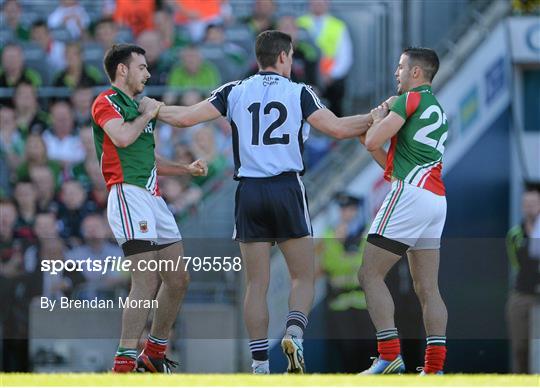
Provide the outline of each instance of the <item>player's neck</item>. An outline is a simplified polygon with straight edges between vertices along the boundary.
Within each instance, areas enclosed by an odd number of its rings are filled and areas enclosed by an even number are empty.
[[[276,67],[265,67],[267,68],[259,69],[259,72],[270,72],[278,74],[284,77],[285,77],[284,72],[282,71],[280,71],[280,69]]]
[[[123,92],[125,94],[132,99],[134,99],[134,95],[124,83],[114,82],[111,85],[116,88]]]
[[[431,87],[431,83],[421,80],[423,81],[418,81],[416,82],[412,85],[411,86],[409,90],[412,90],[422,86],[427,86]]]

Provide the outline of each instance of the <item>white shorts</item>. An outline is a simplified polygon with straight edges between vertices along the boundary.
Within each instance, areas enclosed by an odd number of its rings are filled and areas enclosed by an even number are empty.
[[[177,223],[162,197],[153,195],[145,189],[134,185],[123,183],[112,185],[108,196],[107,215],[110,226],[117,241],[120,246],[128,240],[144,240],[151,241],[157,244],[168,244],[181,240],[181,235],[179,231]]]
[[[435,194],[425,189],[414,186],[396,179],[392,184],[392,189],[387,195],[370,228],[369,234],[376,234],[407,245],[412,249],[440,249],[440,240],[445,223],[447,206],[446,197]]]

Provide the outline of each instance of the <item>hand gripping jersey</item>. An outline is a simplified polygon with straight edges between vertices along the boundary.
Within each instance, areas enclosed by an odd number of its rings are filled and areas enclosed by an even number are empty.
[[[305,120],[314,112],[325,107],[309,86],[294,82],[276,73],[270,72],[261,72],[249,78],[225,84],[213,92],[209,100],[231,123],[235,172],[235,179],[246,177],[253,178],[260,178],[276,176],[284,172],[305,172],[302,157],[303,146],[309,135],[310,126]]]
[[[151,120],[135,142],[124,148],[116,147],[103,129],[106,122],[112,119],[120,118],[127,122],[135,120],[140,114],[138,110],[138,103],[116,87],[112,87],[98,95],[92,106],[92,123],[96,152],[107,187],[110,191],[112,185],[119,183],[125,183],[135,185],[147,190],[153,195],[160,195],[157,179],[157,169],[154,151],[155,147],[154,132],[156,120]]]
[[[404,125],[392,139],[387,158],[385,177],[388,181],[395,178],[418,187],[428,190],[438,195],[445,195],[445,188],[441,177],[442,165],[442,157],[445,149],[444,145],[448,134],[447,117],[433,94],[430,86],[422,85],[398,97],[391,109],[405,120]]]

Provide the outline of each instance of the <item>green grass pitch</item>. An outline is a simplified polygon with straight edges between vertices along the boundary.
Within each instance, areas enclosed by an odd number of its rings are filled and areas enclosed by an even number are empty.
[[[0,377],[0,387],[9,386],[206,386],[262,386],[319,386],[324,387],[371,386],[375,387],[402,386],[419,387],[428,386],[463,386],[505,387],[509,386],[528,387],[540,387],[540,375],[497,375],[493,374],[471,375],[460,374],[439,376],[396,375],[390,376],[324,375],[311,374],[303,375],[282,375],[256,376],[248,374],[181,374],[165,375],[137,374],[119,375],[107,373],[99,374],[40,374],[2,373]]]

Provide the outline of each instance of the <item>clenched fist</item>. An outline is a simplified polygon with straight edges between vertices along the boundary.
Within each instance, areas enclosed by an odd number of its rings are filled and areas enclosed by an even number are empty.
[[[206,176],[208,172],[208,169],[207,162],[204,160],[199,159],[192,163],[188,166],[189,172],[191,175],[196,176]]]
[[[150,115],[150,117],[154,118],[157,116],[159,109],[164,103],[151,98],[144,96],[139,103],[138,111],[142,114],[146,114]]]

